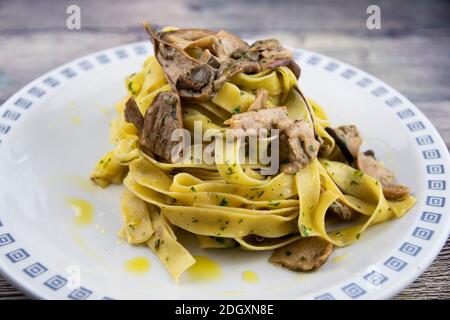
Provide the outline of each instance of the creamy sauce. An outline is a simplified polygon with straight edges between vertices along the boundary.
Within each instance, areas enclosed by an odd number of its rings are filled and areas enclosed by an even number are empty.
[[[259,282],[259,277],[256,272],[250,271],[246,271],[242,272],[242,278],[245,282],[249,283],[254,284]]]
[[[78,226],[85,226],[90,224],[93,222],[94,212],[94,206],[89,202],[85,200],[77,198],[68,198],[67,201],[70,207],[74,210],[75,214],[75,221]]]
[[[337,263],[341,262],[345,260],[352,255],[350,254],[352,253],[348,253],[340,256],[335,256],[332,260],[333,263]]]
[[[205,256],[194,256],[196,263],[192,267],[187,270],[189,277],[194,280],[216,280],[222,277],[222,272],[221,268],[219,264],[213,260]]]
[[[148,258],[144,257],[138,257],[127,260],[125,263],[124,268],[124,269],[129,272],[138,275],[147,273],[150,269],[150,261]]]

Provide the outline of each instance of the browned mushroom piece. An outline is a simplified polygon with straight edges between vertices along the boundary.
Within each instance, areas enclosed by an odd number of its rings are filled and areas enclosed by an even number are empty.
[[[254,100],[250,106],[249,107],[247,111],[255,111],[268,108],[267,107],[267,101],[269,96],[269,92],[265,89],[261,88],[256,91],[256,95]]]
[[[267,69],[271,70],[282,66],[286,66],[291,69],[298,79],[300,73],[300,69],[293,59],[290,51],[282,46],[276,39],[257,41],[250,46],[237,36],[223,30],[216,32],[205,29],[181,29],[169,31],[158,32],[145,21],[144,26],[154,45],[155,56],[162,67],[168,82],[174,91],[178,93],[182,98],[200,101],[211,100],[222,87],[225,82],[239,73],[254,74]]]
[[[328,212],[334,215],[340,219],[340,220],[347,221],[351,220],[357,217],[359,214],[358,212],[349,206],[344,203],[339,199],[338,199],[331,204],[327,212]]]
[[[155,56],[162,67],[168,82],[174,91],[178,93],[181,97],[201,101],[210,100],[215,94],[212,83],[216,75],[216,70],[206,63],[202,63],[188,55],[184,50],[172,43],[162,40],[157,31],[148,24],[144,22],[144,27],[154,43]]]
[[[214,82],[214,87],[216,91],[220,90],[226,81],[230,80],[234,76],[240,73],[246,73],[251,74],[260,72],[262,70],[261,66],[258,62],[244,59],[236,60],[230,58],[224,61],[220,66],[217,73],[217,78]]]
[[[328,127],[324,129],[332,136],[343,155],[347,161],[351,164],[353,164],[358,156],[360,147],[362,143],[362,139],[360,135],[359,131],[356,126],[352,125],[346,125],[335,128]]]
[[[298,240],[281,248],[275,249],[268,261],[272,263],[283,267],[293,271],[308,271],[316,269],[322,266],[327,260],[333,250],[333,244],[319,237],[306,237]]]
[[[178,161],[180,150],[175,149],[179,143],[178,141],[172,141],[172,133],[177,129],[183,128],[181,106],[181,102],[179,97],[176,93],[170,92],[160,92],[154,99],[150,107],[148,108],[144,117],[142,132],[140,138],[140,143],[144,152],[151,156],[155,155],[171,163]]]
[[[397,184],[393,172],[383,166],[382,162],[376,160],[373,156],[360,153],[358,156],[356,164],[357,168],[366,174],[378,180],[381,184],[383,189],[383,193],[387,200],[401,200],[405,198],[409,195],[410,191],[407,186]]]
[[[131,97],[126,101],[124,113],[125,121],[134,124],[134,125],[137,129],[139,133],[139,135],[142,131],[144,120],[144,118],[134,98],[135,97]]]
[[[210,37],[216,34],[216,32],[208,29],[202,29],[191,28],[187,29],[178,29],[169,31],[161,32],[161,40],[169,42],[177,46],[182,49],[185,49],[191,46],[202,47],[206,47],[210,42]]]
[[[231,57],[236,50],[241,50],[245,51],[249,49],[249,45],[237,36],[228,32],[222,30],[212,37],[212,43],[211,48],[213,53],[219,60],[223,61]]]
[[[249,51],[254,54],[256,53],[259,57],[259,62],[261,63],[262,69],[274,69],[278,67],[285,66],[291,69],[291,70],[298,79],[300,75],[300,68],[293,59],[291,51],[281,46],[278,40],[274,39],[267,39],[254,42],[250,47]]]
[[[249,47],[249,45],[237,36],[226,31],[222,30],[218,32],[205,29],[179,29],[177,30],[169,31],[161,33],[161,39],[176,45],[181,49],[200,48],[204,50],[208,50],[221,62],[231,57],[234,52],[238,50],[246,51]]]
[[[306,121],[302,119],[295,120],[289,117],[287,111],[286,107],[274,107],[272,108],[261,109],[254,111],[249,111],[239,114],[234,115],[223,123],[229,124],[232,129],[242,129],[245,134],[257,134],[258,130],[263,129],[279,129],[280,133],[280,144],[286,147],[288,151],[286,159],[279,160],[285,160],[280,169],[287,174],[293,174],[308,164],[317,157],[318,151],[320,146],[314,135],[314,131]]]

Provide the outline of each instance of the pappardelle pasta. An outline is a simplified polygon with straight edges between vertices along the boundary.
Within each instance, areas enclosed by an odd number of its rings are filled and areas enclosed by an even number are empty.
[[[147,58],[139,71],[127,77],[125,83],[129,95],[116,104],[117,117],[110,125],[110,140],[115,146],[97,164],[90,179],[103,188],[112,183],[125,185],[125,189],[120,202],[124,224],[118,235],[133,245],[145,244],[155,253],[176,281],[196,260],[177,240],[176,229],[181,228],[195,235],[201,248],[241,248],[247,250],[274,250],[270,262],[295,271],[309,271],[324,264],[335,246],[347,246],[360,239],[367,227],[402,216],[416,203],[407,187],[396,183],[393,173],[377,160],[373,151],[360,152],[362,139],[355,125],[332,127],[324,110],[300,91],[297,80],[301,73],[290,52],[274,39],[261,40],[249,45],[233,34],[224,31],[166,28],[159,32],[144,24],[154,45],[155,55]],[[275,135],[259,139],[256,149],[250,151],[250,140],[269,130],[277,131]],[[252,163],[249,158],[264,153],[271,161],[271,173],[268,163],[257,157]],[[227,130],[239,131],[243,138],[235,137],[226,141]],[[209,148],[210,161],[196,155]],[[174,140],[174,133],[180,130],[186,134]],[[200,140],[195,137],[199,134],[210,139]]]

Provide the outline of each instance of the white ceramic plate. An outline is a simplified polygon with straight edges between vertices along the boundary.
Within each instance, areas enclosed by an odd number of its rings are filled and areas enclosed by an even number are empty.
[[[448,236],[450,223],[448,189],[450,165],[448,151],[434,127],[416,107],[399,93],[381,81],[354,67],[322,55],[298,49],[293,52],[302,70],[300,84],[306,94],[325,107],[334,124],[357,124],[365,138],[364,147],[372,148],[397,175],[400,182],[410,186],[418,200],[417,205],[404,218],[370,228],[355,245],[335,251],[327,264],[316,272],[299,274],[275,267],[267,262],[268,253],[243,252],[238,250],[200,250],[191,240],[185,245],[196,254],[205,255],[220,263],[224,275],[216,281],[197,282],[186,276],[176,285],[151,251],[144,247],[133,247],[119,240],[116,235],[120,225],[119,200],[122,187],[114,186],[104,190],[89,185],[89,174],[99,157],[111,148],[107,141],[109,120],[114,116],[113,104],[125,95],[124,77],[140,68],[145,57],[152,53],[149,43],[135,43],[93,54],[71,62],[44,75],[23,88],[0,107],[0,267],[3,275],[30,296],[42,298],[100,299],[104,298],[125,299],[183,298],[252,299],[367,299],[391,297],[411,283],[435,258]],[[95,207],[94,223],[82,228],[74,224],[74,212],[66,203],[67,196],[88,199]],[[151,260],[151,270],[141,276],[124,271],[124,262],[136,256],[144,256]],[[255,271],[261,280],[257,283],[247,283],[241,278],[244,270]],[[80,271],[81,287],[76,288],[75,274]]]

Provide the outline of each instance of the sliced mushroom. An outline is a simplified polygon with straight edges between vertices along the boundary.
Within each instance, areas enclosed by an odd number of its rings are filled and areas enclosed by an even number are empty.
[[[192,58],[181,48],[169,42],[162,40],[156,31],[148,24],[144,22],[144,27],[154,43],[155,55],[163,69],[167,79],[173,90],[177,92],[181,97],[201,101],[210,100],[215,94],[212,83],[216,75],[216,70],[209,65]]]
[[[238,50],[248,50],[249,46],[247,43],[242,40],[237,36],[223,30],[222,30],[215,34],[212,38],[212,43],[211,47],[212,51],[219,60],[223,61],[229,58]]]
[[[217,73],[217,78],[214,82],[214,87],[216,91],[220,90],[225,82],[234,76],[240,73],[246,73],[250,74],[257,73],[261,71],[261,65],[257,62],[249,60],[243,59],[237,60],[229,59],[221,63]]]
[[[345,125],[337,128],[332,128],[328,127],[324,129],[333,137],[333,138],[341,151],[343,155],[350,164],[353,164],[358,156],[360,147],[362,143],[362,139],[360,135],[359,131],[356,126],[352,125]]]
[[[393,172],[386,168],[384,166],[381,162],[376,160],[373,156],[360,153],[358,156],[356,165],[358,169],[372,177],[378,180],[381,184],[383,189],[383,193],[387,200],[401,200],[405,198],[409,195],[410,191],[407,186],[397,184]]]
[[[144,118],[134,98],[135,97],[131,97],[126,101],[124,113],[125,121],[134,124],[134,125],[137,129],[139,133],[139,135],[142,131],[144,120]]]
[[[300,75],[300,68],[293,59],[292,54],[289,50],[281,46],[278,40],[274,39],[268,39],[264,40],[257,41],[251,45],[249,51],[252,53],[258,54],[262,69],[272,69],[283,66],[286,66],[291,69],[291,70],[298,79]]]
[[[333,244],[319,237],[305,237],[307,238],[302,238],[284,247],[279,248],[275,250],[269,259],[269,262],[283,267],[293,271],[309,271],[321,267],[327,260],[333,250]]]
[[[234,52],[238,50],[248,50],[249,46],[248,44],[235,35],[223,30],[216,32],[205,29],[180,29],[161,33],[161,39],[176,45],[181,49],[196,48],[200,48],[204,50],[210,50],[213,55],[221,62],[231,57]]]
[[[280,129],[280,143],[288,150],[286,159],[280,159],[287,161],[281,167],[282,171],[288,174],[293,174],[308,164],[317,157],[318,151],[320,146],[314,135],[314,129],[303,119],[293,119],[288,116],[286,107],[274,107],[272,108],[260,109],[256,111],[249,111],[239,114],[234,115],[224,123],[229,125],[234,129],[242,129],[247,134],[257,134],[258,130],[263,129]]]
[[[202,41],[210,43],[210,37],[216,34],[216,32],[211,30],[205,29],[199,29],[191,28],[189,29],[180,29],[164,32],[161,33],[161,39],[176,45],[177,46],[182,49],[185,49],[191,46],[198,47],[205,47],[208,45],[202,45]]]
[[[144,152],[151,156],[155,155],[169,162],[175,162],[178,160],[180,150],[175,149],[180,142],[171,140],[173,131],[177,129],[183,128],[181,106],[181,102],[179,97],[176,93],[170,92],[160,92],[154,99],[151,106],[147,110],[144,118],[141,136],[140,137],[140,143]]]
[[[328,212],[338,217],[339,219],[344,221],[348,221],[353,219],[359,215],[359,213],[344,203],[339,199],[334,202],[331,205],[328,210]]]
[[[269,92],[265,89],[261,88],[257,90],[256,93],[255,99],[249,107],[247,111],[255,111],[268,108],[267,107],[267,101],[269,96]]]

